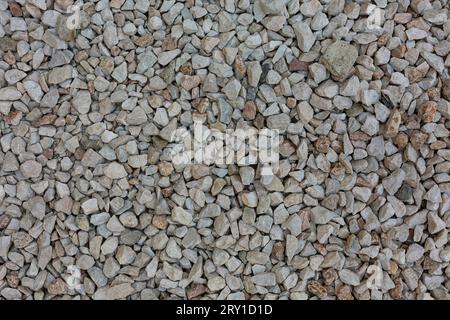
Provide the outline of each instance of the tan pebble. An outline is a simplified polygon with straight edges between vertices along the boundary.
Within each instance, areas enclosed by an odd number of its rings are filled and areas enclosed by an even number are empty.
[[[193,164],[191,167],[191,173],[193,178],[197,180],[198,179],[200,179],[205,176],[209,174],[209,167],[205,165],[199,164]]]
[[[162,46],[162,50],[164,51],[168,51],[175,50],[177,47],[177,42],[176,38],[174,38],[170,36],[167,36],[163,41]]]
[[[292,108],[296,107],[297,103],[297,100],[295,98],[289,97],[287,100],[287,106],[292,109]]]
[[[334,282],[338,277],[337,271],[331,268],[330,268],[323,271],[322,270],[322,275],[324,279],[326,285],[332,285]]]
[[[155,215],[152,220],[152,225],[159,229],[163,230],[167,228],[168,224],[168,222],[166,216],[162,215]]]
[[[400,278],[395,278],[394,281],[395,287],[389,291],[391,297],[397,300],[401,300],[403,297],[403,292],[402,294],[403,288],[403,284]]]
[[[440,96],[440,90],[438,88],[434,87],[427,90],[427,95],[429,96],[430,100],[437,102],[439,101],[441,97]]]
[[[312,280],[314,281],[310,281],[307,286],[308,291],[314,295],[322,299],[326,297],[327,295],[327,289],[321,284],[317,281],[316,281]]]
[[[170,175],[173,171],[173,167],[171,163],[166,161],[165,161],[158,163],[158,169],[161,175],[164,176],[170,176]]]
[[[389,34],[385,33],[383,34],[378,38],[377,45],[380,47],[382,47],[386,45],[390,37]]]
[[[354,300],[354,298],[351,292],[352,292],[352,290],[350,286],[346,285],[342,285],[336,289],[336,295],[339,301],[340,300]]]
[[[395,140],[395,144],[401,149],[404,149],[408,143],[409,140],[408,135],[407,135],[404,133],[400,133],[396,136]]]
[[[388,137],[394,137],[397,135],[401,121],[402,121],[400,111],[396,110],[391,113],[391,114],[389,118],[385,127],[385,136]]]
[[[418,130],[414,130],[410,135],[410,140],[413,147],[418,150],[427,140],[429,135]]]
[[[58,278],[49,285],[47,289],[50,294],[55,295],[59,295],[64,293],[66,289],[66,284],[64,280],[60,278]]]
[[[137,46],[141,47],[145,47],[151,45],[154,41],[154,39],[152,35],[150,34],[146,34],[139,37],[135,37],[133,40],[133,41]]]
[[[419,114],[421,118],[424,122],[432,122],[436,114],[437,108],[437,103],[433,101],[427,101],[419,107]]]

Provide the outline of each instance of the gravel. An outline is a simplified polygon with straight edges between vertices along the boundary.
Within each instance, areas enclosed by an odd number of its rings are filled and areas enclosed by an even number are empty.
[[[80,1],[80,23],[70,28],[68,7],[74,0],[0,1],[0,300],[29,299],[220,299],[405,300],[450,299],[450,245],[448,241],[450,222],[450,47],[449,3],[443,0],[381,1],[308,0],[200,1],[155,0]],[[276,165],[260,157],[251,162],[250,153],[240,153],[244,141],[236,140],[221,154],[219,136],[239,131],[241,135],[269,130],[278,136]],[[190,162],[180,161],[178,150],[208,140],[208,157],[196,152],[183,154]],[[373,5],[382,11],[381,25],[371,16]],[[227,155],[227,164],[217,161]],[[206,130],[196,135],[200,125]],[[181,133],[193,138],[189,143]]]

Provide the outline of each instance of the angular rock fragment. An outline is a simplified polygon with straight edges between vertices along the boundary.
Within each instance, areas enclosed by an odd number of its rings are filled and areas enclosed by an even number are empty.
[[[324,64],[330,73],[337,77],[341,79],[346,77],[350,72],[358,56],[358,51],[354,46],[347,43],[343,41],[337,41],[332,44],[328,46],[322,58]]]

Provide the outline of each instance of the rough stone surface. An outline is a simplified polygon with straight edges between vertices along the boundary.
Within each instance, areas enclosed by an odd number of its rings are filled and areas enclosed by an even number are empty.
[[[0,300],[186,300],[450,300],[450,75],[450,42],[449,5],[447,0],[377,0],[373,1],[327,0],[185,0],[114,0],[110,1],[36,0],[0,0]],[[80,5],[80,20],[69,8]],[[381,9],[382,21],[373,16]]]
[[[358,56],[358,51],[354,46],[347,43],[343,41],[336,41],[327,48],[322,58],[325,66],[330,72],[330,73],[339,78],[342,78],[348,75],[356,60]]]

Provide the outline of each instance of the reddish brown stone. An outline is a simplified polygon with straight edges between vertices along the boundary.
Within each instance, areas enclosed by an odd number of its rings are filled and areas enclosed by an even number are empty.
[[[308,66],[310,65],[306,62],[298,60],[300,59],[294,58],[289,65],[289,71],[293,72],[300,71],[308,71]]]
[[[263,128],[265,120],[265,119],[262,115],[258,113],[253,122],[254,126],[259,129]]]
[[[384,73],[382,69],[378,68],[373,72],[372,76],[373,80],[378,80],[382,79],[382,78],[384,75]]]
[[[313,247],[323,256],[325,256],[327,253],[328,252],[324,245],[317,242],[313,244]],[[301,234],[306,238],[309,236],[305,233]],[[305,240],[304,238],[303,240]]]
[[[22,17],[23,15],[22,9],[20,5],[16,2],[14,1],[10,1],[9,4],[9,8],[12,15],[12,16],[17,17]]]
[[[53,159],[54,152],[53,149],[49,148],[51,149],[46,149],[43,151],[43,155],[48,159],[51,160],[49,159]]]
[[[371,140],[371,137],[369,135],[364,132],[361,131],[357,131],[350,134],[350,139],[353,141],[367,141]]]
[[[272,248],[272,255],[277,259],[281,261],[283,260],[284,256],[284,247],[282,243],[280,242],[278,242],[274,244]]]
[[[254,120],[256,115],[256,104],[252,101],[247,101],[244,106],[243,113],[243,115],[244,119],[249,120]]]
[[[187,288],[186,294],[188,299],[192,299],[194,298],[202,295],[208,291],[207,287],[201,284],[193,284],[188,290]]]
[[[327,153],[329,149],[330,143],[330,142],[329,138],[325,136],[320,136],[315,142],[315,147],[318,152],[323,153]]]
[[[393,50],[392,51],[392,56],[401,59],[399,58],[403,58],[405,54],[407,49],[405,45],[403,45],[398,47]]]

